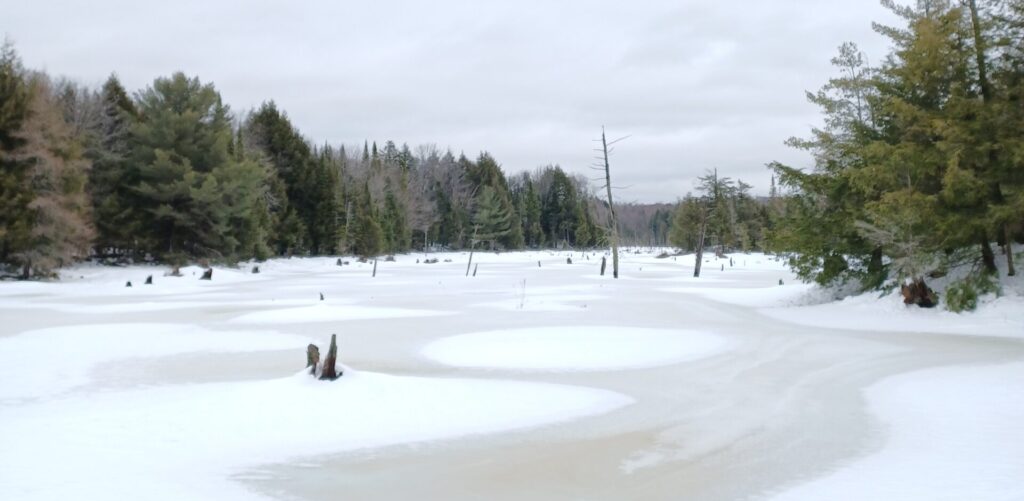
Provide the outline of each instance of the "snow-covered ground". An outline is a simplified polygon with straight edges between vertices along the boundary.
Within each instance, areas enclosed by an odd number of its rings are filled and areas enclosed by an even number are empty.
[[[968,314],[903,307],[896,296],[866,295],[833,302],[797,280],[773,256],[736,254],[730,260],[707,257],[702,278],[692,278],[693,255],[656,259],[658,249],[624,252],[620,280],[599,276],[600,252],[476,253],[477,275],[465,277],[467,253],[456,253],[397,257],[397,261],[372,264],[335,265],[335,258],[281,259],[259,264],[262,272],[216,267],[212,281],[199,281],[200,268],[184,268],[182,277],[165,277],[163,268],[82,266],[67,270],[57,282],[0,283],[0,499],[188,499],[484,498],[507,499],[1024,499],[1024,299],[1013,291]],[[308,342],[324,350],[334,332],[347,373],[335,382],[315,381],[302,371]]]

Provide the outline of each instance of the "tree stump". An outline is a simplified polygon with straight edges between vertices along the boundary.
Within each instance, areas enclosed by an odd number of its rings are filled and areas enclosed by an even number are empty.
[[[179,277],[183,276],[181,272],[180,271],[180,267],[176,266],[174,266],[172,270],[169,274],[170,276]]]
[[[904,299],[904,304],[909,305],[914,304],[920,307],[927,308],[934,307],[937,303],[938,299],[934,291],[927,286],[923,278],[914,278],[910,284],[901,284],[901,293]]]
[[[603,256],[601,260],[600,273],[601,276],[604,276],[606,268],[606,261],[607,263],[606,257]]]
[[[310,374],[315,376],[317,368],[319,363],[320,357],[319,350],[317,346],[313,344],[309,344],[307,347],[307,366],[310,370]]]
[[[341,258],[338,258],[336,262],[337,267],[338,266],[342,266],[343,264],[343,262]]]
[[[566,262],[566,263],[571,265],[572,264],[572,260],[571,257],[567,257]]]
[[[259,266],[253,266],[251,273],[255,274],[259,274],[260,273],[260,269]]]
[[[144,283],[146,285],[152,285],[153,283],[153,277],[152,275],[148,275]]]
[[[128,288],[132,287],[132,285],[131,281],[127,281],[125,287],[129,287]]]
[[[206,269],[203,274],[200,278],[200,280],[212,280],[212,277],[213,269],[211,268]]]
[[[324,301],[324,295],[321,291],[319,294],[320,298],[320,301]]]
[[[336,339],[336,334],[332,334],[330,345],[327,355],[324,361],[323,367],[320,378],[322,380],[334,380],[340,377],[342,374],[337,372],[336,367],[337,350]]]

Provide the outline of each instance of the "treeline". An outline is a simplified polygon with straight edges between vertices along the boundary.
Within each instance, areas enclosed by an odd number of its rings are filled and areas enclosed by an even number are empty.
[[[811,152],[816,168],[808,172],[777,163],[771,165],[789,192],[771,234],[771,248],[794,252],[793,264],[801,276],[823,283],[854,281],[869,289],[891,281],[941,276],[955,265],[974,264],[975,273],[953,287],[952,296],[970,295],[991,288],[1000,258],[1011,276],[1016,270],[1010,243],[1024,238],[1024,2],[1013,0],[982,2],[918,1],[913,7],[904,7],[887,0],[882,2],[907,22],[904,27],[875,26],[876,31],[891,39],[892,51],[876,65],[870,65],[854,44],[844,44],[833,61],[840,74],[807,98],[821,107],[825,124],[806,139],[790,139],[790,145]]]
[[[421,249],[458,249],[473,246],[495,249],[553,246],[591,247],[605,242],[605,230],[595,217],[599,205],[583,180],[554,165],[507,178],[497,161],[485,151],[472,159],[433,147],[364,143],[360,151],[310,143],[272,101],[240,117],[230,111],[213,85],[177,73],[130,94],[114,75],[96,90],[23,68],[12,46],[6,43],[0,57],[0,263],[9,274],[44,276],[74,260],[97,256],[112,260],[181,263],[195,259],[238,260],[279,256],[351,253],[367,256]]]

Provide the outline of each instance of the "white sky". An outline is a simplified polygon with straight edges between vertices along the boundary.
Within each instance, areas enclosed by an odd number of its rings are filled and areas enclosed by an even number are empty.
[[[820,121],[817,110],[805,101],[804,90],[816,90],[833,74],[829,61],[843,41],[856,41],[874,63],[886,54],[887,41],[871,31],[871,21],[897,23],[875,0],[675,1],[476,1],[464,0],[343,2],[311,1],[52,1],[0,0],[0,31],[12,39],[27,66],[97,86],[113,71],[134,91],[178,69],[214,84],[235,111],[247,110],[273,98],[298,128],[315,142],[355,145],[367,140],[436,144],[473,157],[481,150],[490,151],[509,173],[557,162],[569,171],[594,174],[587,169],[602,124],[611,138],[628,135],[612,159],[614,185],[629,186],[617,195],[624,201],[671,201],[691,190],[696,176],[711,168],[753,184],[757,193],[767,193],[770,173],[763,165],[773,160],[808,167],[809,156],[782,145],[787,136],[804,135]]]

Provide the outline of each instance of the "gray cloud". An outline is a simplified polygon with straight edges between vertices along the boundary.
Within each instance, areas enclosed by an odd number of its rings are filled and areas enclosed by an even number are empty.
[[[869,29],[871,20],[891,22],[891,16],[873,1],[807,0],[698,2],[694,1],[502,1],[439,0],[434,2],[280,2],[266,0],[219,2],[12,2],[4,7],[0,28],[14,40],[26,64],[90,84],[99,84],[115,70],[129,88],[141,89],[155,78],[179,70],[215,83],[233,110],[246,110],[272,98],[307,136],[318,142],[361,144],[363,140],[433,143],[472,155],[487,149],[510,171],[527,170],[552,162],[588,176],[594,142],[604,124],[614,137],[631,134],[612,159],[616,184],[631,186],[619,195],[627,201],[671,201],[691,190],[694,178],[710,168],[751,182],[757,192],[766,193],[770,175],[763,165],[773,159],[805,167],[810,158],[781,144],[788,136],[803,135],[819,120],[816,110],[804,101],[803,90],[818,88],[833,74],[828,62],[841,42],[856,40],[874,61],[884,56],[886,43]]]

